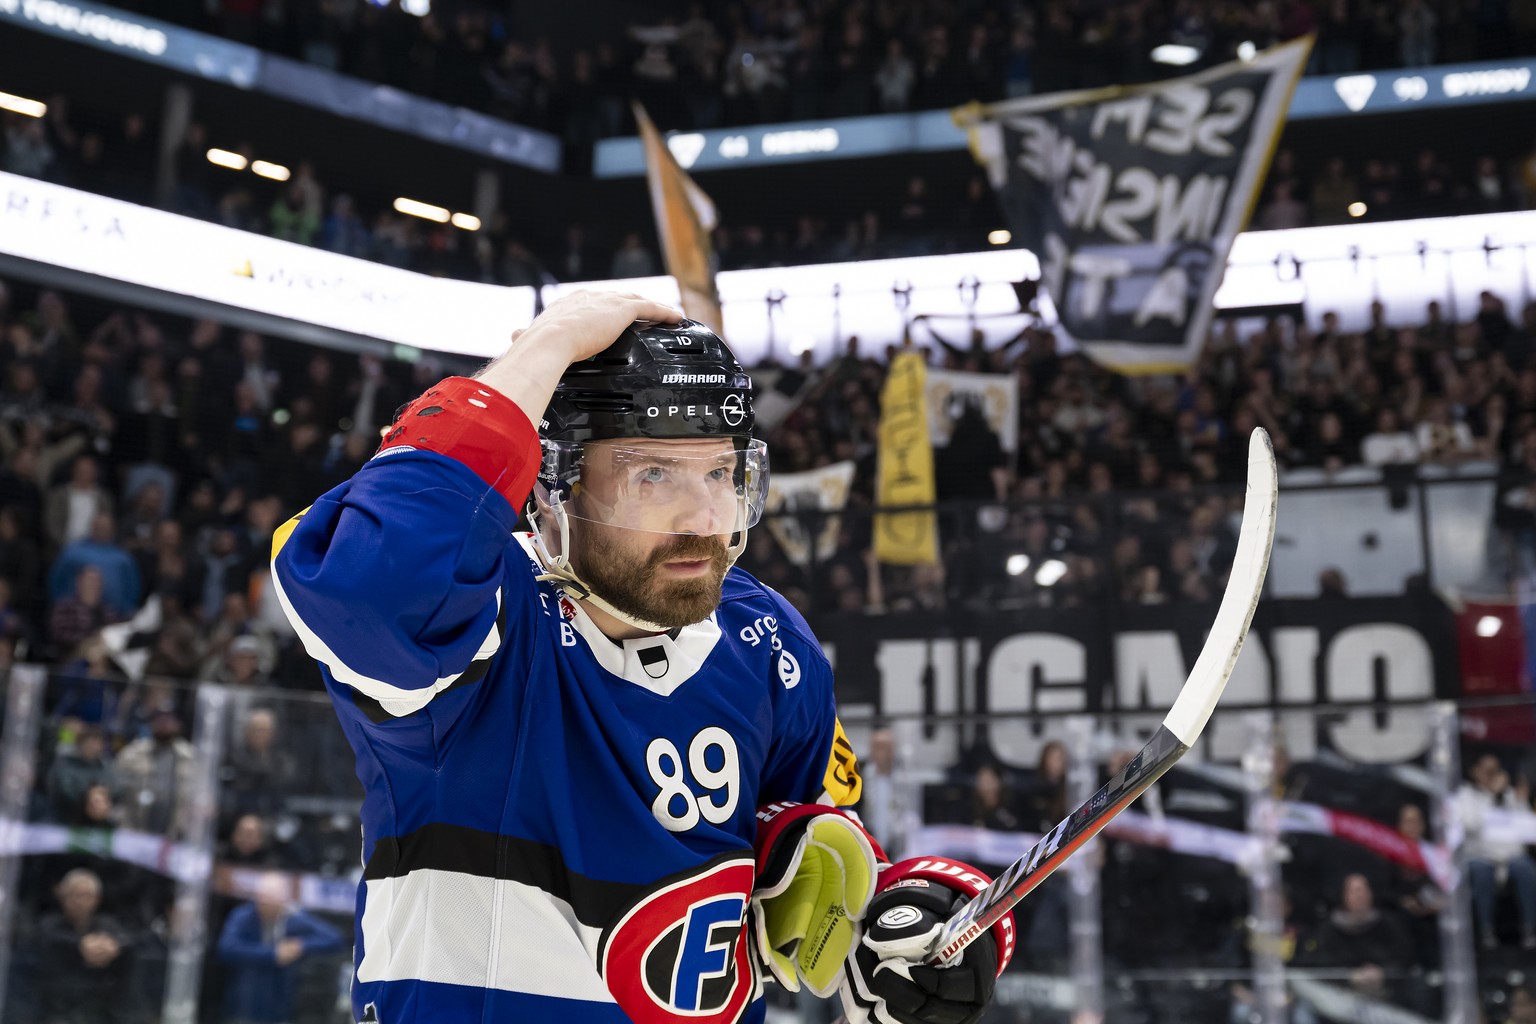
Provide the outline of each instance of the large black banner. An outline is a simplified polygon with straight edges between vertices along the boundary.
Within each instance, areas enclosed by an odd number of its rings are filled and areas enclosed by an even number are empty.
[[[1056,306],[1060,329],[1101,363],[1133,373],[1183,368],[1196,358],[1212,319],[1214,297],[1232,242],[1245,223],[1267,167],[1294,85],[1307,61],[1309,39],[1277,47],[1248,62],[1234,62],[1192,76],[1146,86],[1055,94],[1012,101],[956,115],[973,128],[974,150],[988,171],[1015,237],[1040,258],[1044,290]]]
[[[1035,765],[1045,741],[1063,736],[1061,712],[1115,712],[1113,727],[1133,746],[1150,734],[1178,693],[1214,619],[1216,605],[1176,605],[1049,609],[983,616],[899,615],[827,619],[817,627],[835,665],[841,712],[860,750],[871,719],[899,720],[908,758],[941,770],[979,753],[1019,767]],[[1278,719],[1293,757],[1304,761],[1324,749],[1364,763],[1401,763],[1429,749],[1429,719],[1421,702],[1457,695],[1456,625],[1452,612],[1431,593],[1386,598],[1272,599],[1261,602],[1241,658],[1197,753],[1216,760],[1235,760],[1251,743],[1247,710],[1282,709]],[[1379,704],[1314,714],[1319,704],[1361,705]]]

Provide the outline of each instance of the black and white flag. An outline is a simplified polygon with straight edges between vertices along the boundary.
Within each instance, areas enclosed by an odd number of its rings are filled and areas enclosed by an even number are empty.
[[[820,468],[796,473],[771,474],[765,509],[765,523],[785,553],[795,564],[804,566],[831,558],[836,551],[841,527],[841,516],[826,514],[839,512],[846,506],[856,469],[853,461],[843,461]]]
[[[1310,48],[1308,38],[1190,76],[1142,86],[1051,94],[956,111],[956,120],[971,129],[974,153],[987,169],[1015,238],[1040,258],[1044,290],[1056,307],[1060,330],[1102,364],[1127,372],[1157,372],[1184,368],[1197,358],[1213,316],[1213,301],[1232,242],[1249,217]]]

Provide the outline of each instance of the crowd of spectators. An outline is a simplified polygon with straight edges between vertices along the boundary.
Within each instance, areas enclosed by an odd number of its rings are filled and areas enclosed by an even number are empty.
[[[152,206],[161,198],[168,209],[223,225],[432,275],[510,286],[642,277],[664,272],[651,242],[648,211],[637,208],[628,222],[568,223],[553,237],[499,215],[474,232],[398,213],[382,199],[361,202],[351,191],[322,180],[312,163],[301,160],[284,183],[210,164],[208,133],[201,123],[189,124],[176,151],[173,189],[156,186],[157,128],[140,113],[117,119],[79,111],[62,96],[54,96],[43,119],[0,113],[0,169]],[[1285,148],[1276,154],[1253,227],[1271,229],[1527,209],[1536,204],[1536,155],[1514,163],[1486,154],[1452,161],[1426,146],[1409,162],[1382,154],[1356,163],[1338,155],[1310,164]],[[886,195],[872,192],[866,207],[838,217],[792,209],[774,217],[727,218],[713,233],[716,264],[720,271],[986,250],[989,233],[1004,223],[994,194],[979,170],[964,178],[957,195],[939,195],[924,175],[913,173]],[[247,145],[234,146],[249,159],[255,156]]]
[[[188,826],[194,679],[229,683],[231,702],[216,829],[220,864],[254,873],[258,883],[223,890],[215,904],[207,999],[272,1014],[294,999],[328,1013],[329,1003],[300,997],[311,986],[332,994],[340,954],[325,921],[302,914],[264,870],[346,877],[356,866],[355,782],[316,675],[268,593],[266,562],[273,527],[362,464],[396,406],[457,366],[426,360],[413,365],[334,353],[204,321],[182,321],[18,285],[0,290],[0,667],[23,661],[51,665],[32,819],[82,829],[120,828],[177,839]],[[754,367],[760,383],[796,400],[768,438],[777,471],[793,472],[848,458],[858,466],[840,549],[807,586],[766,527],[753,532],[749,566],[811,613],[990,607],[1035,602],[1208,600],[1232,555],[1233,494],[1244,462],[1238,441],[1255,423],[1267,426],[1286,465],[1329,475],[1363,463],[1487,463],[1508,475],[1499,514],[1521,544],[1536,538],[1528,472],[1536,466],[1536,302],[1513,314],[1491,293],[1473,318],[1451,323],[1433,303],[1417,326],[1388,325],[1378,307],[1371,330],[1346,334],[1330,316],[1317,331],[1276,320],[1243,337],[1227,324],[1187,376],[1126,380],[1057,350],[1050,333],[1033,329],[995,352],[935,343],[931,361],[953,368],[1011,374],[1019,399],[1019,452],[1009,458],[984,420],[962,414],[950,448],[939,453],[941,495],[980,502],[944,519],[942,564],[902,574],[868,559],[867,519],[884,364],[852,342],[832,365]],[[23,932],[39,939],[19,961],[15,997],[45,1020],[75,993],[93,1020],[134,1019],[133,1006],[152,1006],[173,932],[169,880],[90,846],[28,860]],[[969,765],[979,779],[973,820],[993,828],[1033,830],[1063,811],[1059,750],[1022,791],[1008,768]],[[1476,849],[1471,876],[1480,921],[1503,923],[1479,937],[1499,948],[1524,941],[1532,873],[1522,850]],[[1390,882],[1370,875],[1341,894],[1337,922],[1309,902],[1321,949],[1334,951],[1350,928],[1372,930]],[[1062,561],[1065,572],[1052,586],[989,569],[1001,549]],[[1479,761],[1472,776],[1499,807],[1529,795]],[[1106,886],[1128,885],[1149,867],[1120,857]],[[32,969],[45,951],[71,967],[59,976]]]
[[[356,76],[558,133],[577,143],[632,132],[626,100],[639,96],[665,128],[691,129],[944,107],[1039,92],[1150,81],[1232,58],[1243,43],[1265,46],[1317,31],[1313,72],[1328,73],[1497,58],[1536,52],[1536,8],[1523,0],[1466,3],[1459,0],[1284,0],[1255,4],[1221,0],[1142,0],[1112,4],[1075,0],[945,3],[932,0],[887,0],[849,5],[822,0],[746,0],[732,4],[675,3],[672,15],[645,24],[619,5],[585,22],[579,42],[523,33],[504,5],[439,0],[420,18],[401,10],[415,5],[338,0],[291,5],[270,0],[224,0],[220,3],[123,1],[122,5]],[[1193,47],[1200,55],[1194,67],[1156,63],[1151,52],[1165,42]]]
[[[398,213],[389,205],[367,206],[347,190],[322,180],[311,162],[298,162],[287,181],[277,182],[209,163],[207,128],[195,121],[188,126],[175,152],[174,189],[156,185],[157,128],[140,113],[112,119],[73,107],[64,96],[53,96],[42,119],[0,113],[0,169],[152,206],[159,199],[176,212],[345,255],[439,276],[510,286],[651,276],[665,271],[650,243],[648,210],[635,209],[632,220],[590,226],[574,220],[550,238],[499,215],[475,232]],[[1407,164],[1385,155],[1354,163],[1336,155],[1313,165],[1282,148],[1274,161],[1253,226],[1268,229],[1526,209],[1536,203],[1536,155],[1515,164],[1487,155],[1452,162],[1426,146]],[[716,266],[728,270],[926,255],[987,249],[989,233],[1003,222],[992,190],[979,170],[967,176],[957,196],[939,195],[923,174],[912,174],[887,196],[871,195],[867,208],[836,217],[793,210],[767,221],[729,218],[714,231]],[[248,159],[254,156],[249,146],[235,145]]]
[[[210,1019],[330,1020],[345,926],[299,910],[283,871],[345,877],[356,864],[355,780],[314,670],[266,589],[272,529],[363,463],[395,407],[454,367],[427,359],[413,366],[292,345],[208,321],[181,321],[0,284],[0,670],[22,660],[52,667],[31,819],[78,829],[128,829],[176,840],[188,828],[194,679],[231,684],[217,833],[219,863],[257,879],[215,899],[205,1000]],[[769,437],[776,472],[854,462],[855,481],[832,557],[797,567],[768,527],[754,532],[744,564],[813,616],[1211,601],[1233,557],[1247,431],[1265,425],[1286,467],[1331,480],[1356,467],[1467,466],[1499,475],[1496,521],[1512,567],[1536,566],[1536,306],[1485,294],[1475,315],[1454,322],[1432,301],[1417,323],[1389,323],[1378,306],[1367,330],[1225,323],[1187,376],[1129,380],[1100,370],[1035,327],[996,351],[930,341],[934,365],[1010,375],[1017,397],[1019,443],[1011,454],[977,411],[962,416],[938,460],[942,557],[935,566],[882,567],[872,557],[869,527],[884,366],[853,339],[831,367],[763,365],[754,372],[794,401]],[[1243,40],[1262,44],[1319,29],[1313,71],[1327,73],[1504,55],[1536,49],[1536,4],[1365,1],[1002,5],[776,2],[697,6],[676,22],[624,26],[567,54],[538,39],[518,40],[487,10],[441,4],[425,19],[346,0],[307,5],[228,1],[141,5],[147,12],[558,133],[577,145],[629,131],[627,98],[640,97],[664,126],[690,128],[905,110],[1167,74],[1147,57],[1156,41],[1190,42],[1214,62]],[[643,219],[527,240],[499,221],[475,233],[365,207],[301,162],[285,184],[236,176],[207,162],[208,132],[193,123],[177,150],[172,210],[422,272],[509,285],[636,276],[658,271]],[[170,881],[95,848],[28,858],[11,1004],[42,1022],[149,1020],[175,931]],[[1325,871],[1296,843],[1286,949],[1294,966],[1344,967],[1357,993],[1433,1014],[1424,974],[1439,955],[1434,925],[1445,896],[1423,877],[1352,859]],[[1410,161],[1326,159],[1313,167],[1282,150],[1267,182],[1256,226],[1280,228],[1371,219],[1522,209],[1536,196],[1536,162],[1516,167],[1480,155],[1455,163],[1427,148]],[[1179,868],[1170,854],[1114,843],[1103,856],[1108,955],[1127,967],[1173,966],[1173,945],[1194,962],[1247,963],[1243,880]],[[812,214],[722,226],[715,239],[722,269],[977,249],[999,212],[979,174],[959,202],[936,202],[922,176],[909,179],[898,203],[833,223]],[[135,201],[155,203],[157,128],[147,117],[91,118],[56,96],[42,120],[5,114],[0,168]],[[1058,743],[1032,772],[974,764],[921,798],[926,819],[1039,832],[1063,815],[1065,758]],[[1527,848],[1483,840],[1473,831],[1468,871],[1482,951],[1529,948],[1536,923],[1536,871]],[[1470,826],[1487,808],[1530,809],[1529,773],[1478,758],[1460,797]],[[1048,970],[1065,934],[1065,893],[1045,887],[1029,909],[1024,945],[1030,964]],[[1373,809],[1409,840],[1424,836],[1424,808],[1410,802]],[[892,741],[876,734],[869,791],[892,794]],[[1213,1020],[1247,1020],[1253,993],[1232,985]],[[1536,997],[1519,987],[1508,993],[1511,1024],[1536,1022]],[[1304,796],[1310,775],[1297,768],[1277,780],[1279,792]],[[1182,929],[1180,943],[1145,949],[1152,926]],[[866,816],[878,831],[899,825],[872,801]],[[1337,571],[1319,581],[1324,594],[1348,588]]]
[[[1214,0],[1093,4],[1070,0],[1000,6],[896,0],[851,6],[782,0],[691,7],[656,25],[611,25],[612,38],[591,37],[588,48],[560,54],[547,39],[518,39],[498,11],[476,4],[443,4],[419,18],[396,6],[338,0],[312,5],[226,0],[220,4],[140,4],[153,13],[410,90],[562,132],[574,143],[633,132],[628,100],[641,99],[664,127],[693,128],[950,106],[967,101],[1151,78],[1191,69],[1154,64],[1147,55],[1158,40],[1191,43],[1211,61],[1226,58],[1239,40],[1262,44],[1318,30],[1311,71],[1324,73],[1536,52],[1532,4],[1419,0],[1401,7],[1378,0],[1298,0],[1252,5]],[[552,233],[500,216],[473,232],[396,213],[374,182],[332,180],[301,159],[281,183],[216,167],[205,158],[211,144],[253,155],[238,139],[215,139],[195,121],[177,142],[172,186],[157,180],[158,126],[141,112],[103,118],[54,95],[43,118],[1,113],[0,169],[170,209],[234,227],[431,274],[509,285],[643,276],[660,271],[647,210],[598,224],[567,224]],[[1332,154],[1310,161],[1282,148],[1264,188],[1254,227],[1278,228],[1530,208],[1536,204],[1536,157],[1482,147],[1451,155],[1427,146],[1406,156],[1391,150]],[[922,173],[901,173],[902,187],[835,215],[798,205],[727,215],[715,236],[718,265],[723,270],[984,249],[1002,214],[980,173],[943,182],[944,197]]]
[[[1017,452],[1003,452],[997,430],[976,409],[960,417],[948,446],[935,449],[937,493],[953,507],[940,513],[940,564],[907,570],[875,567],[869,552],[883,366],[851,340],[845,354],[821,373],[780,370],[801,401],[768,435],[776,472],[796,472],[850,461],[857,467],[836,553],[807,569],[784,560],[769,530],[753,533],[746,558],[753,570],[817,612],[1012,608],[1210,600],[1219,595],[1234,551],[1249,433],[1258,425],[1270,431],[1282,468],[1321,483],[1369,466],[1385,479],[1418,464],[1498,476],[1498,497],[1491,514],[1505,548],[1493,562],[1517,573],[1536,566],[1536,501],[1526,475],[1536,468],[1536,300],[1512,311],[1501,297],[1484,292],[1474,316],[1452,323],[1438,301],[1430,301],[1417,324],[1390,324],[1380,303],[1372,305],[1368,329],[1346,333],[1330,313],[1316,329],[1277,317],[1241,335],[1237,321],[1221,322],[1197,364],[1182,376],[1121,377],[1078,354],[1062,354],[1049,330],[1027,328],[1014,343],[984,352],[937,340],[930,361],[948,368],[1010,375],[1017,397]],[[1016,566],[1060,562],[1059,577],[1006,570],[1012,554]],[[1345,593],[1348,576],[1334,570],[1318,581],[1322,593]]]
[[[1435,863],[1392,858],[1342,836],[1281,832],[1282,931],[1277,941],[1255,932],[1253,895],[1242,868],[1212,851],[1204,859],[1125,837],[1111,837],[1087,856],[1097,859],[1103,955],[1109,986],[1107,1012],[1154,1019],[1248,1022],[1258,1019],[1257,997],[1245,972],[1258,948],[1277,953],[1286,970],[1434,1020],[1443,1014],[1445,954],[1439,917],[1453,910],[1445,875]],[[992,832],[1043,834],[1062,819],[1075,801],[1068,798],[1070,753],[1061,740],[1046,741],[1030,765],[1003,763],[986,751],[964,756],[954,770],[923,769],[910,762],[917,723],[896,722],[875,727],[862,766],[865,793],[860,817],[889,850],[938,852],[965,857],[994,873],[1006,865],[988,862],[963,831],[930,828],[921,838],[912,833],[921,826],[967,826]],[[1488,1021],[1519,1020],[1531,1011],[1531,991],[1520,987],[1536,941],[1536,869],[1531,846],[1497,838],[1488,826],[1492,807],[1512,814],[1533,813],[1531,779],[1536,776],[1536,746],[1480,748],[1449,804],[1456,828],[1464,833],[1480,979],[1478,987]],[[1430,796],[1378,768],[1342,761],[1292,761],[1282,743],[1276,747],[1270,795],[1277,800],[1319,805],[1369,821],[1406,851],[1438,839],[1426,823],[1435,816]],[[1249,824],[1240,781],[1178,767],[1141,798],[1136,809],[1153,820],[1242,832]],[[1073,887],[1079,883],[1057,875],[1044,883],[1016,910],[1020,956],[1035,974],[1068,974],[1073,953],[1060,937],[1074,932]],[[1297,991],[1288,998],[1292,1024],[1314,1024],[1326,1018]],[[1221,985],[1192,983],[1176,974],[1179,968],[1236,973],[1239,979]],[[1106,758],[1092,784],[1107,782],[1135,753],[1124,747]]]
[[[235,228],[432,275],[511,286],[652,276],[663,271],[651,242],[649,210],[634,208],[628,220],[589,227],[576,220],[547,238],[527,224],[516,228],[504,214],[471,231],[395,212],[391,200],[359,201],[349,190],[321,181],[312,162],[300,161],[284,183],[218,166],[208,161],[209,137],[202,123],[189,124],[175,152],[175,187],[156,188],[155,128],[137,113],[118,120],[75,109],[63,96],[53,96],[43,118],[0,113],[0,169],[150,206],[161,200],[172,211]],[[959,198],[933,195],[924,176],[914,173],[888,201],[878,197],[840,222],[807,212],[766,224],[752,221],[724,223],[713,236],[719,270],[974,251],[987,248],[987,234],[1002,223],[993,194],[979,170],[970,176]],[[236,143],[232,150],[252,159],[251,146]]]
[[[1281,149],[1271,166],[1253,228],[1262,230],[1334,225],[1356,221],[1378,221],[1512,211],[1536,207],[1536,153],[1517,163],[1507,163],[1485,153],[1455,167],[1433,148],[1425,145],[1409,162],[1377,155],[1355,163],[1334,155],[1313,166],[1304,166],[1290,149]]]
[[[315,984],[327,994],[307,1020],[327,1020],[344,951],[336,929],[296,908],[291,881],[268,870],[350,878],[357,862],[357,782],[318,677],[269,594],[267,565],[274,527],[363,464],[397,405],[449,371],[432,360],[413,366],[279,342],[210,321],[161,321],[135,310],[0,284],[0,668],[23,662],[49,666],[30,820],[79,830],[117,829],[178,842],[191,837],[196,679],[230,686],[214,831],[223,880],[214,904],[204,1020],[293,1021],[293,1001]],[[13,963],[7,1019],[138,1022],[152,1018],[177,930],[165,860],[87,842],[25,860],[18,954]]]

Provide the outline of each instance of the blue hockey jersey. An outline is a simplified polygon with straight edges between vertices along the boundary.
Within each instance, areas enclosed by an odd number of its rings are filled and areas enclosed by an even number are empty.
[[[390,436],[379,456],[278,531],[274,544],[274,590],[310,654],[320,662],[366,792],[362,813],[365,868],[358,895],[353,1002],[359,1020],[391,1024],[532,1021],[726,1024],[763,1019],[744,922],[752,884],[755,809],[774,800],[856,799],[857,773],[835,717],[829,664],[805,622],[782,598],[739,569],[730,570],[716,614],[673,635],[615,642],[539,574],[529,543],[512,532],[539,455],[536,435],[515,404],[481,389],[470,410],[461,397],[419,437]]]

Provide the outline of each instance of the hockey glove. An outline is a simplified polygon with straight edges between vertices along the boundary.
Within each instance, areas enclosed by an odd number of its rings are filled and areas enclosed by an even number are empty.
[[[825,997],[837,989],[843,964],[856,938],[856,922],[862,918],[874,889],[877,863],[885,860],[883,852],[852,816],[827,804],[770,804],[758,811],[757,882],[752,901],[754,947],[763,966],[789,991],[798,991],[802,981],[812,991]]]
[[[957,963],[939,969],[922,963],[947,920],[989,881],[969,866],[939,858],[921,858],[896,865],[881,873],[880,890],[867,907],[860,940],[847,960],[840,993],[849,1024],[975,1024],[991,1002],[996,978],[1011,958],[1014,944],[1011,914],[966,947]]]

